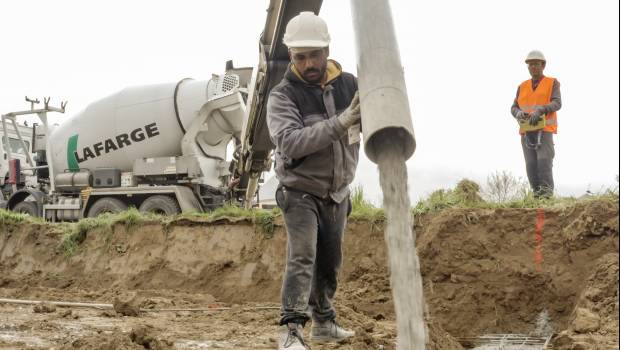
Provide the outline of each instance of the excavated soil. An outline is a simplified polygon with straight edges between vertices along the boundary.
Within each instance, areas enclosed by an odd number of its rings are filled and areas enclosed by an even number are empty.
[[[0,304],[0,349],[276,349],[277,310],[286,239],[281,218],[277,218],[274,234],[267,235],[250,223],[226,221],[207,223],[185,219],[165,225],[155,222],[133,227],[115,226],[112,232],[90,231],[75,253],[68,258],[59,248],[61,226],[49,224],[0,225],[0,298],[103,303],[120,305],[124,302],[144,310],[136,316],[124,316],[113,310],[56,307],[52,312],[35,312],[32,305]],[[601,201],[581,202],[571,207],[545,210],[542,239],[536,240],[537,209],[452,209],[416,217],[417,246],[423,278],[431,349],[463,349],[456,340],[491,333],[534,333],[539,316],[546,311],[554,334],[553,349],[618,349],[618,202]],[[394,349],[396,337],[395,317],[390,288],[382,223],[356,221],[349,224],[345,237],[344,249],[345,257],[336,304],[341,324],[356,330],[357,337],[342,344],[314,345],[312,349]],[[201,312],[182,311],[189,308],[203,308]],[[178,311],[143,311],[172,308]]]

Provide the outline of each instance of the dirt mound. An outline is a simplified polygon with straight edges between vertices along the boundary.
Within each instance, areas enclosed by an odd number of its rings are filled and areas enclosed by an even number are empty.
[[[77,349],[84,350],[88,349],[93,350],[145,350],[143,346],[133,342],[127,335],[120,334],[120,335],[115,334],[113,335],[95,335],[88,337],[84,337],[64,345],[59,348],[62,350],[75,350]]]
[[[618,202],[591,201],[564,208],[548,209],[542,212],[532,209],[451,209],[416,217],[415,227],[424,285],[431,349],[461,349],[454,338],[477,336],[488,333],[533,333],[540,314],[548,315],[551,328],[557,333],[567,329],[568,336],[580,335],[574,331],[575,318],[587,318],[586,310],[600,317],[599,336],[613,334],[613,315],[617,331],[617,294],[618,268]],[[273,346],[272,334],[278,319],[278,310],[260,313],[242,309],[248,305],[278,305],[286,248],[286,235],[280,218],[276,218],[274,235],[267,235],[247,221],[208,223],[186,220],[165,224],[154,222],[132,227],[117,225],[110,231],[89,231],[72,256],[67,256],[60,248],[62,226],[49,224],[0,226],[0,297],[43,300],[89,301],[111,303],[129,290],[137,295],[136,301],[142,308],[233,307],[232,311],[223,313],[213,327],[211,319],[200,324],[200,330],[186,336],[192,339],[210,333],[215,342],[237,337],[245,340],[223,348],[252,348],[255,343],[268,348]],[[356,330],[359,335],[351,343],[324,349],[393,349],[395,341],[394,306],[391,294],[382,222],[351,221],[345,236],[345,256],[336,303],[341,323]],[[137,317],[116,317],[109,321],[136,326],[145,319],[159,320],[153,313]],[[180,315],[179,327],[198,329],[197,319]],[[92,334],[77,340],[95,343],[98,335]],[[542,236],[536,237],[536,226],[543,217]],[[124,336],[117,341],[127,342],[129,329],[122,328]],[[137,345],[133,343],[118,343],[118,348]],[[173,333],[165,339],[174,339],[184,333]],[[59,317],[54,314],[36,314],[40,317]],[[228,327],[239,328],[233,335]]]
[[[431,315],[451,334],[461,337],[492,333],[517,332],[527,334],[534,331],[537,316],[547,309],[554,331],[568,328],[571,313],[583,289],[583,282],[595,267],[597,258],[608,253],[618,253],[618,207],[616,203],[602,202],[593,202],[566,208],[545,210],[540,249],[542,260],[537,263],[536,256],[538,242],[536,236],[536,224],[540,214],[537,210],[511,209],[483,210],[453,210],[420,218],[417,224],[418,243],[426,285],[425,292]]]
[[[449,334],[438,324],[434,322],[427,322],[428,338],[428,344],[427,349],[432,350],[434,349],[439,350],[459,350],[463,349],[460,343],[453,337]]]
[[[611,253],[603,256],[597,262],[594,271],[586,281],[585,286],[571,315],[569,328],[554,338],[553,342],[554,348],[562,350],[575,348],[576,344],[587,344],[591,347],[605,349],[617,348],[618,329],[619,325],[618,316],[618,263],[619,255]]]
[[[566,210],[562,214],[570,220],[567,221],[568,225],[563,230],[566,238],[570,241],[574,241],[591,237],[598,237],[617,234],[619,222],[618,209],[618,204],[607,201],[593,201],[586,204],[580,204]]]
[[[90,336],[82,337],[76,340],[68,341],[59,348],[62,350],[74,350],[78,349],[83,350],[142,350],[146,349],[157,350],[168,350],[173,349],[173,344],[169,341],[161,338],[156,335],[156,331],[152,326],[147,325],[143,326],[138,326],[132,330],[128,335],[121,332],[114,332],[110,334],[98,334]]]

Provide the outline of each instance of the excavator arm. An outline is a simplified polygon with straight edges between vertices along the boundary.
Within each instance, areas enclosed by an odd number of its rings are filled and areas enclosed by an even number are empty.
[[[270,0],[265,26],[259,42],[259,58],[258,67],[254,69],[249,87],[246,108],[246,115],[242,131],[240,149],[237,150],[236,155],[234,175],[239,182],[237,187],[241,193],[246,207],[251,207],[253,198],[256,192],[260,175],[271,168],[271,156],[274,146],[270,139],[266,119],[266,110],[267,100],[271,89],[281,81],[288,66],[289,62],[288,50],[282,41],[286,26],[289,20],[303,11],[311,11],[318,14],[320,10],[323,0]]]

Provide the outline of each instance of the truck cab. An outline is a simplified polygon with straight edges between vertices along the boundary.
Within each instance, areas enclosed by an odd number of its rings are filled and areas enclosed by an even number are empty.
[[[2,197],[0,200],[6,200],[10,192],[10,187],[7,183],[9,176],[9,154],[8,147],[10,147],[11,154],[13,159],[19,159],[20,163],[22,167],[27,166],[27,153],[29,153],[32,159],[35,156],[32,152],[32,141],[33,127],[26,125],[18,125],[19,130],[25,144],[25,149],[12,125],[7,124],[7,131],[6,133],[8,140],[5,140],[5,131],[2,125],[0,123],[0,186],[2,190]],[[21,179],[20,183],[24,183],[25,179]]]

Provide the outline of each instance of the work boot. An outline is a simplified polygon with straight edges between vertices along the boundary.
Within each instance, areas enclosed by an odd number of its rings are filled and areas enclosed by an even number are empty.
[[[311,329],[310,340],[314,342],[320,343],[331,342],[338,342],[355,335],[355,332],[347,330],[338,325],[335,320],[328,320],[330,321],[320,322],[314,321]]]
[[[286,325],[281,325],[279,332],[279,350],[307,350],[305,342],[303,338],[303,327],[299,324],[293,323],[289,323]]]

